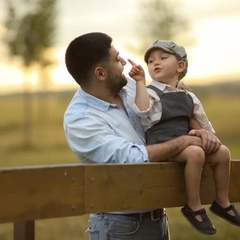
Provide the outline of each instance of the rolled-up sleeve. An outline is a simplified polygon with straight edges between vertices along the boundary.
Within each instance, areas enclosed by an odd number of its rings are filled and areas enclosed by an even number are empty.
[[[106,123],[103,119],[99,118],[96,120],[83,117],[70,121],[65,127],[65,131],[67,140],[69,145],[74,152],[80,160],[84,163],[139,163],[148,162],[148,154],[146,148],[143,144],[135,143],[129,140],[123,136],[127,134],[123,132],[128,130],[126,129],[122,129],[122,136],[120,136],[117,132],[108,125]]]

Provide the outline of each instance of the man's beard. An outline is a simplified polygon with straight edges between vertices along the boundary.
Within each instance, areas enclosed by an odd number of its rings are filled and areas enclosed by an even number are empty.
[[[120,75],[113,74],[110,70],[108,73],[108,77],[106,81],[106,85],[108,89],[113,95],[117,94],[127,83],[127,78],[123,74],[119,76]]]

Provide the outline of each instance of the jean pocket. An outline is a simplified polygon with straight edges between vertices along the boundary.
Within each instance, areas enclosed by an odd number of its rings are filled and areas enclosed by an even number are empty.
[[[138,231],[139,227],[139,222],[135,220],[115,220],[109,223],[108,231],[108,235],[110,236],[110,239],[114,240],[115,238],[120,239],[128,239],[123,237],[128,237],[131,235],[132,235]]]

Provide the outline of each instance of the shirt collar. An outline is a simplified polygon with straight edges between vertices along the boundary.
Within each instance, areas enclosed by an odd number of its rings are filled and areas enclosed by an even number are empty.
[[[111,104],[108,102],[102,100],[93,96],[94,95],[89,94],[80,88],[79,90],[79,94],[90,104],[102,110],[103,111],[108,111],[110,107],[115,107],[118,105],[116,104]],[[119,93],[120,96],[123,100],[123,102],[126,98],[127,93],[125,89],[122,89]]]
[[[155,86],[156,87],[162,91],[164,91],[166,89],[180,89],[191,91],[191,89],[184,84],[183,80],[180,80],[178,83],[176,88],[174,88],[171,86],[167,84],[159,82],[155,80],[152,80],[151,85]]]

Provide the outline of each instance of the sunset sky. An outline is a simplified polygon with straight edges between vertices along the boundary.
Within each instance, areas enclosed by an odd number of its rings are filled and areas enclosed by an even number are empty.
[[[186,37],[193,39],[194,43],[190,46],[185,46],[188,54],[189,64],[189,71],[184,81],[191,84],[210,83],[220,80],[224,80],[231,78],[240,80],[240,69],[239,65],[240,51],[240,0],[178,0],[175,11],[186,18],[190,24],[190,29],[188,33],[183,32],[183,38]],[[99,31],[104,32],[113,37],[115,47],[119,50],[123,57],[129,58],[129,57],[145,66],[141,59],[126,50],[126,46],[130,43],[136,41],[136,29],[135,24],[138,17],[138,0],[90,0],[86,1],[80,0],[59,0],[58,30],[57,43],[55,48],[56,56],[59,62],[58,66],[54,70],[52,74],[54,84],[60,85],[65,87],[65,84],[75,84],[66,71],[64,64],[64,52],[69,42],[74,38],[82,34],[93,31]],[[17,86],[21,88],[22,80],[22,74],[18,67],[6,62],[3,54],[0,55],[0,93]],[[5,30],[2,25],[5,13],[4,8],[4,1],[0,0],[0,37],[3,36]],[[0,44],[0,52],[5,49]],[[173,0],[168,1],[175,2]]]

